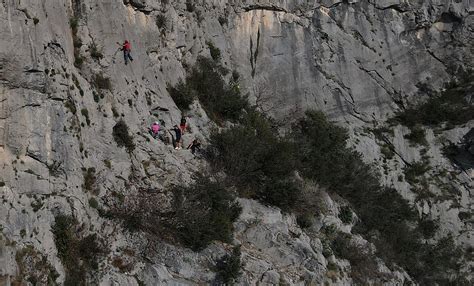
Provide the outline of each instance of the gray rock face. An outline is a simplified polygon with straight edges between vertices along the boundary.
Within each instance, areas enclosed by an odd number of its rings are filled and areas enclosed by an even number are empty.
[[[107,241],[112,252],[103,260],[98,279],[101,285],[138,285],[137,277],[147,285],[178,285],[211,283],[215,275],[209,264],[230,249],[228,245],[215,244],[201,253],[162,243],[145,256],[127,257],[134,266],[130,272],[122,271],[109,262],[125,248],[140,247],[140,238],[129,236],[113,223],[99,216],[97,210],[89,206],[89,199],[94,197],[102,204],[115,194],[138,194],[140,188],[161,191],[173,185],[190,182],[192,173],[207,164],[184,150],[177,152],[170,146],[154,140],[147,133],[148,126],[158,119],[164,120],[167,129],[178,123],[182,115],[167,92],[167,84],[175,85],[199,55],[209,56],[208,41],[221,49],[223,63],[241,74],[241,88],[260,109],[288,123],[308,109],[317,108],[350,129],[352,143],[368,162],[374,162],[379,166],[385,184],[396,188],[419,209],[420,214],[440,219],[441,227],[437,236],[453,233],[464,247],[473,246],[472,219],[460,219],[460,213],[472,213],[472,171],[459,171],[441,154],[442,140],[457,143],[473,126],[473,122],[438,134],[428,130],[430,163],[433,168],[427,176],[440,178],[441,182],[429,183],[434,197],[418,200],[409,183],[400,178],[404,164],[421,160],[420,148],[411,146],[404,137],[409,131],[398,125],[388,141],[396,152],[395,158],[384,163],[379,140],[363,129],[388,118],[396,111],[419,101],[420,85],[438,90],[460,69],[473,68],[473,37],[474,19],[472,1],[338,0],[307,1],[255,0],[202,1],[114,0],[30,1],[8,0],[0,2],[0,197],[0,285],[11,285],[20,272],[14,254],[31,245],[60,275],[58,281],[63,281],[64,273],[50,229],[56,213],[73,214],[89,233],[96,233]],[[350,285],[350,264],[323,256],[318,233],[307,234],[297,226],[293,217],[249,200],[240,200],[245,210],[236,225],[235,242],[242,245],[243,273],[238,283],[245,285],[288,283]],[[192,131],[184,136],[185,145],[198,135],[205,143],[214,125],[197,102],[187,114]],[[137,146],[132,154],[117,146],[112,135],[112,128],[120,118],[126,122]],[[119,46],[126,38],[131,42],[134,61],[125,66]],[[95,194],[84,188],[84,171],[95,167]],[[319,223],[330,222],[346,233],[351,228],[340,223],[335,210]],[[388,285],[410,280],[405,273],[393,272]],[[339,273],[328,271],[328,260],[338,265]],[[446,193],[445,184],[451,184],[457,193]],[[157,15],[164,15],[164,23],[157,27]],[[110,79],[110,85],[101,83],[100,78]],[[131,177],[138,182],[136,186],[128,184]],[[163,209],[170,203],[163,195]]]

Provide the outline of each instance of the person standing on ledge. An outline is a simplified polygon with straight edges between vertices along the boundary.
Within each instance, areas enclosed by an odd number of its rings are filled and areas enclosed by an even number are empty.
[[[177,150],[181,149],[182,141],[182,133],[180,128],[176,125],[174,125],[174,127],[169,131],[174,131],[176,136],[175,137],[175,141],[174,139],[175,145],[175,149]]]

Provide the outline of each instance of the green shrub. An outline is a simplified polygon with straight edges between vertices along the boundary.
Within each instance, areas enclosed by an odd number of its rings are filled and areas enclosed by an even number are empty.
[[[342,206],[338,215],[339,219],[345,224],[353,223],[352,222],[353,218],[353,214],[352,211],[349,206]]]
[[[81,109],[81,114],[85,117],[87,125],[90,126],[91,121],[90,120],[88,110],[86,108],[82,108],[84,109]]]
[[[71,18],[70,19],[70,26],[73,32],[73,33],[77,33],[77,31],[79,20],[77,17],[73,17]]]
[[[97,60],[99,60],[103,58],[104,57],[102,53],[99,49],[95,43],[92,43],[89,48],[90,48],[90,53],[91,57]]]
[[[426,133],[424,129],[419,125],[414,125],[416,126],[411,127],[411,131],[410,134],[404,136],[404,138],[408,139],[413,145],[420,145],[427,146],[428,144],[427,140],[426,139]]]
[[[31,245],[27,245],[26,247],[16,250],[15,259],[17,266],[17,273],[16,277],[12,277],[12,285],[26,285],[30,283],[33,285],[41,285],[40,281],[45,285],[57,285],[56,281],[59,275],[53,266],[50,264],[45,256],[39,252]]]
[[[336,257],[347,259],[351,265],[351,271],[350,275],[351,277],[357,285],[367,285],[369,281],[378,281],[377,285],[383,281],[383,274],[379,272],[377,262],[375,256],[371,253],[369,249],[365,250],[350,242],[350,235],[345,233],[340,232],[337,233],[332,241],[331,247]]]
[[[90,191],[94,193],[96,192],[96,181],[97,179],[95,173],[96,172],[95,168],[91,167],[92,168],[84,168],[82,169],[84,180],[84,182],[82,186],[85,191]]]
[[[241,274],[240,270],[241,268],[241,258],[240,260],[241,255],[240,246],[237,246],[233,248],[232,254],[227,254],[218,260],[216,264],[216,282],[219,284],[228,285],[232,285],[235,281]]]
[[[195,11],[195,7],[193,1],[191,0],[186,0],[186,9],[187,11],[192,13],[193,12]]]
[[[419,230],[425,239],[427,239],[432,238],[435,234],[439,227],[439,225],[436,221],[429,219],[424,219],[419,222],[418,227]]]
[[[78,236],[79,227],[78,223],[73,217],[65,215],[59,215],[55,217],[55,223],[52,228],[59,259],[60,258],[65,270],[66,274],[64,285],[86,285],[88,282],[88,273],[98,269],[97,259],[104,253],[103,246],[100,245],[96,236],[95,235],[91,235],[84,237]]]
[[[272,205],[278,207],[284,211],[290,212],[296,207],[298,206],[298,202],[301,196],[301,190],[296,184],[291,181],[285,181],[273,179],[269,179],[273,181],[264,183],[264,186],[260,190],[256,192],[256,198],[263,203]]]
[[[103,74],[97,74],[94,76],[93,83],[93,84],[96,88],[101,89],[111,90],[112,88],[111,82],[109,78],[103,76]]]
[[[33,19],[34,25],[37,25],[39,23],[39,19],[35,17]]]
[[[391,159],[395,156],[395,152],[387,145],[383,145],[382,147],[381,145],[381,152],[382,154],[385,158],[390,160]]]
[[[424,175],[426,172],[430,170],[429,162],[425,161],[417,161],[419,162],[415,162],[410,165],[406,165],[403,170],[404,170],[405,177],[406,181],[410,183],[411,184],[416,184],[420,182],[420,177]]]
[[[123,223],[124,228],[131,232],[143,232],[152,237],[157,237],[173,243],[178,243],[195,251],[200,251],[216,240],[229,243],[232,238],[233,224],[240,215],[241,207],[235,200],[235,196],[228,190],[227,186],[219,182],[213,182],[207,177],[197,174],[194,183],[188,186],[176,186],[170,190],[173,199],[170,210],[163,211],[161,207],[162,197],[154,195],[124,199],[118,198],[106,213],[106,217],[121,219]]]
[[[346,147],[346,141],[348,137],[346,130],[329,122],[322,112],[307,112],[305,117],[298,122],[293,130],[295,131],[292,137],[296,139],[296,143],[299,148],[297,153],[299,166],[298,167],[305,177],[314,179],[319,183],[339,193],[349,195],[355,191],[360,192],[371,188],[378,187],[378,180],[362,160],[359,154]]]
[[[128,130],[128,126],[126,124],[123,120],[120,120],[113,128],[113,135],[114,139],[119,147],[125,147],[130,154],[135,148],[135,143],[134,145],[133,139],[129,134]]]
[[[169,88],[170,94],[173,99],[181,110],[185,110],[189,108],[189,104],[196,98],[199,100],[206,112],[212,120],[219,122],[223,120],[237,121],[242,113],[243,110],[248,108],[248,103],[246,98],[241,95],[239,89],[234,85],[229,85],[224,78],[228,71],[216,62],[208,58],[199,57],[195,65],[188,73],[185,82],[181,82],[174,88]]]
[[[209,46],[208,47],[210,52],[211,57],[215,62],[219,62],[221,59],[221,54],[220,49],[216,47],[213,43],[214,42],[209,41],[205,43]]]
[[[75,115],[77,111],[77,109],[75,103],[70,99],[69,99],[64,102],[64,106],[73,114]]]
[[[228,24],[228,20],[227,17],[220,16],[219,15],[218,20],[221,26],[227,25]]]
[[[307,213],[304,213],[297,216],[297,224],[302,228],[308,228],[312,226],[313,224],[313,217],[311,214]]]
[[[240,188],[242,194],[248,193],[251,197],[258,197],[264,200],[273,201],[280,195],[286,193],[282,184],[290,185],[287,183],[279,183],[292,176],[296,165],[293,153],[294,145],[287,141],[279,138],[275,129],[267,118],[263,115],[255,111],[251,111],[244,115],[241,121],[241,125],[237,125],[220,133],[214,132],[211,136],[211,143],[215,152],[210,154],[210,159],[215,168],[224,170],[234,184]],[[275,195],[270,194],[276,188]],[[264,191],[255,192],[257,189],[260,189]],[[292,194],[292,191],[286,194]]]
[[[359,154],[346,147],[347,134],[345,130],[327,121],[322,113],[312,112],[307,112],[306,117],[298,122],[293,135],[299,147],[298,154],[299,169],[306,178],[314,179],[323,186],[345,198],[358,215],[359,219],[355,227],[354,231],[366,236],[376,245],[378,255],[388,264],[396,264],[402,267],[421,284],[433,285],[433,276],[444,277],[449,277],[441,273],[433,272],[427,254],[432,252],[437,246],[423,243],[421,235],[418,229],[413,228],[417,221],[417,214],[396,190],[382,187],[377,176],[361,159]],[[405,168],[405,175],[410,181],[428,170],[428,162],[424,160]],[[364,278],[359,273],[372,273],[370,261],[366,263],[362,259],[360,270],[356,269],[355,280]],[[446,271],[455,272],[455,264],[447,264]],[[346,256],[352,264],[363,258]],[[361,252],[355,250],[346,252],[356,254]],[[344,250],[344,244],[339,250]]]
[[[75,54],[74,66],[77,68],[81,68],[84,61],[84,59],[78,52],[76,53],[75,51],[74,55]]]
[[[207,178],[203,176],[198,176],[194,184],[188,187],[178,187],[173,190],[174,196],[174,204],[175,216],[173,220],[169,221],[168,227],[174,231],[182,244],[196,251],[202,250],[214,240],[218,240],[226,242],[230,242],[232,237],[233,223],[238,217],[241,211],[240,205],[236,202],[234,197],[228,192],[224,186],[218,183],[212,182]]]
[[[461,74],[459,82],[449,83],[445,90],[428,98],[426,102],[410,108],[398,113],[391,122],[400,123],[408,127],[412,127],[418,124],[426,125],[437,126],[443,123],[448,123],[452,125],[460,125],[474,119],[474,105],[466,100],[466,96],[474,91],[474,80],[472,70],[468,70]]]
[[[194,92],[189,86],[185,84],[180,80],[175,87],[169,86],[167,87],[169,93],[177,107],[182,111],[190,110],[189,109],[189,105],[193,102],[196,97]]]
[[[223,77],[228,71],[214,61],[203,57],[199,57],[197,63],[197,64],[192,70],[186,82],[196,91],[197,96],[211,119],[218,121],[223,119],[227,120],[236,121],[242,113],[242,110],[248,108],[248,103],[246,98],[241,96],[240,91],[233,85],[227,84]]]
[[[155,22],[158,28],[161,29],[166,29],[166,19],[165,15],[161,14],[158,14],[156,17],[156,18]]]
[[[89,206],[95,209],[98,209],[99,208],[99,204],[97,200],[94,198],[90,198],[89,201]]]

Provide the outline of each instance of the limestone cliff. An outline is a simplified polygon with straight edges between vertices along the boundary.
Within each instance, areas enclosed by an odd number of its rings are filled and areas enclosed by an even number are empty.
[[[166,242],[123,230],[121,224],[98,213],[111,199],[129,200],[129,196],[146,196],[148,191],[162,195],[160,207],[169,208],[168,187],[191,182],[193,172],[205,168],[207,163],[186,151],[179,152],[146,134],[150,122],[161,119],[168,128],[178,123],[182,115],[170,96],[166,86],[174,86],[199,56],[210,56],[210,45],[220,49],[223,66],[240,73],[240,88],[258,108],[281,122],[283,130],[309,109],[322,110],[330,119],[349,129],[351,145],[361,152],[366,162],[375,164],[385,185],[393,187],[417,208],[419,215],[439,222],[439,228],[431,239],[435,241],[450,234],[463,249],[472,250],[459,273],[472,283],[473,209],[472,120],[459,126],[423,127],[426,144],[414,145],[407,139],[410,129],[397,123],[388,127],[387,120],[399,112],[426,100],[430,93],[440,91],[461,73],[473,70],[474,4],[468,0],[314,0],[204,0],[200,1],[130,0],[0,0],[0,242],[0,285],[11,285],[27,276],[36,280],[22,281],[28,285],[47,285],[47,281],[65,281],[64,263],[60,260],[51,227],[60,213],[74,216],[84,235],[98,235],[107,250],[101,257],[97,270],[89,278],[91,285],[181,285],[214,283],[214,262],[231,250],[230,245],[217,242],[198,253]],[[237,284],[348,285],[354,283],[349,262],[325,253],[323,227],[330,225],[349,234],[353,225],[343,223],[339,217],[342,201],[321,190],[317,190],[326,211],[319,215],[310,231],[301,230],[294,216],[248,199],[238,199],[244,210],[235,225],[235,244],[242,245],[242,273]],[[186,145],[196,136],[206,142],[215,125],[196,101],[187,115],[192,131],[184,137]],[[404,269],[389,269],[381,259],[376,267],[387,276],[373,283],[399,285],[413,280]],[[120,118],[126,122],[136,146],[132,153],[117,145],[111,132]],[[420,182],[408,179],[405,170],[419,162],[425,163],[423,186],[426,192],[418,193]],[[126,39],[131,42],[134,61],[125,66],[118,44]],[[449,142],[463,150],[454,161],[441,151]],[[370,250],[373,246],[360,236],[354,235],[350,238]],[[472,105],[472,74],[468,74],[471,84],[465,95]]]

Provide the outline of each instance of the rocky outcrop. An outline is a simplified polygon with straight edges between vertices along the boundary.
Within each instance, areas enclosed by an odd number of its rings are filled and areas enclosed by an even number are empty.
[[[436,237],[452,234],[464,248],[472,247],[472,172],[458,169],[441,153],[443,142],[458,143],[473,126],[473,122],[446,130],[427,129],[426,147],[412,146],[405,137],[410,131],[402,126],[394,126],[391,134],[378,137],[368,129],[378,127],[396,112],[424,99],[422,86],[437,91],[459,71],[472,68],[473,8],[469,1],[339,0],[309,1],[202,1],[114,0],[30,1],[9,0],[0,2],[0,196],[0,284],[11,285],[21,274],[21,262],[14,257],[28,247],[38,260],[45,261],[44,269],[54,268],[59,274],[58,282],[64,280],[64,272],[51,231],[55,215],[62,213],[75,215],[85,234],[97,234],[106,241],[110,251],[103,260],[97,275],[101,285],[176,284],[211,283],[215,277],[211,264],[231,248],[218,243],[199,253],[158,241],[144,249],[145,238],[122,231],[118,223],[103,218],[89,202],[93,197],[101,208],[113,196],[138,194],[145,189],[160,192],[174,185],[190,182],[192,173],[206,165],[205,161],[152,139],[145,131],[151,122],[161,118],[168,128],[178,123],[182,115],[168,94],[167,85],[175,85],[199,55],[209,56],[208,41],[220,49],[225,66],[241,74],[240,89],[247,93],[251,102],[287,126],[307,109],[322,109],[330,118],[349,128],[353,146],[364,155],[364,159],[377,165],[386,185],[394,187],[417,207],[421,216],[431,217],[441,222]],[[352,230],[337,219],[337,203],[327,197],[332,209],[311,232],[303,231],[292,216],[249,200],[240,199],[244,212],[236,224],[235,243],[242,245],[243,270],[239,283],[246,285],[286,283],[291,284],[351,284],[350,264],[335,257],[322,255],[321,227],[330,224],[348,233]],[[427,173],[429,197],[420,196],[405,178],[403,168],[423,159],[423,153],[428,155],[431,168]],[[185,145],[197,135],[205,142],[214,126],[197,101],[187,115],[192,131],[185,136]],[[115,144],[111,129],[122,118],[130,129],[136,148],[132,154]],[[384,284],[402,283],[411,279],[402,271],[390,271],[380,262],[379,268],[390,274]],[[133,62],[125,67],[118,44],[127,38],[132,44]],[[123,268],[111,262],[117,257],[132,268]],[[93,174],[92,186],[86,185],[87,173]],[[385,147],[394,153],[388,160]],[[163,208],[169,198],[163,195]]]

